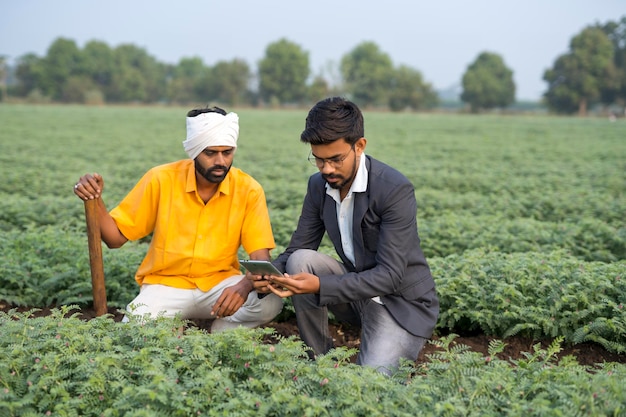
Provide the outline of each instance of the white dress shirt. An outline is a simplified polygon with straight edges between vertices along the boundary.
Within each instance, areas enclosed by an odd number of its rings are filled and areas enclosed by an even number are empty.
[[[326,192],[336,203],[337,218],[341,237],[343,251],[346,256],[354,266],[355,262],[353,240],[353,217],[354,201],[353,194],[359,192],[366,192],[368,183],[368,173],[365,162],[366,158],[364,153],[360,158],[358,168],[355,177],[347,194],[342,201],[340,198],[340,193],[338,189],[335,189],[326,184]],[[377,303],[382,304],[379,296],[372,298]]]

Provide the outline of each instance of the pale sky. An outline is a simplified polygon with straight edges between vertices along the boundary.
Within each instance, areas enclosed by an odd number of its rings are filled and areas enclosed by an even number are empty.
[[[418,70],[438,90],[460,84],[463,73],[482,51],[500,54],[512,72],[517,89],[516,100],[538,100],[548,87],[541,77],[559,55],[568,52],[570,39],[588,25],[620,20],[626,13],[626,0],[449,0],[445,1],[405,0],[312,0],[308,1],[248,0],[186,0],[180,1],[148,0],[0,0],[0,55],[7,56],[11,65],[18,56],[30,53],[43,57],[51,43],[59,37],[73,39],[81,49],[90,40],[103,41],[113,48],[121,44],[133,44],[142,48],[161,62],[174,64],[184,57],[200,57],[207,66],[237,58],[245,60],[255,72],[267,46],[283,38],[295,43],[308,53],[313,75],[322,74],[331,79],[336,76],[341,58],[363,41],[372,41],[391,58],[394,66],[405,65]]]

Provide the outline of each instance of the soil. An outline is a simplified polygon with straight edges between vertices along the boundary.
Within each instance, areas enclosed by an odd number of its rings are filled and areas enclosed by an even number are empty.
[[[575,356],[579,364],[589,366],[606,362],[614,362],[626,364],[626,355],[613,353],[606,350],[600,345],[593,343],[584,343],[573,345],[563,345],[557,356],[561,358],[567,355]],[[506,345],[504,351],[497,356],[503,360],[516,360],[524,357],[524,352],[533,352],[533,346],[539,342],[544,349],[552,343],[552,339],[538,341],[531,338],[519,336],[514,336],[502,340]],[[454,339],[454,343],[468,346],[471,350],[487,356],[490,341],[498,338],[479,333],[473,334],[462,334]],[[351,348],[358,348],[360,342],[358,329],[330,324],[331,333],[335,341],[335,346],[345,346]],[[276,334],[285,337],[299,334],[295,319],[291,319],[281,322],[271,322],[265,326],[274,328]],[[418,357],[418,363],[428,361],[428,354],[435,352],[440,348],[428,342]],[[91,308],[85,308],[80,311],[79,317],[86,320],[96,317],[95,311]],[[192,320],[192,325],[208,331],[212,320]],[[0,302],[0,311],[8,312],[12,307],[21,312],[31,310],[27,307],[16,307]],[[123,316],[116,308],[109,308],[108,312],[115,321],[121,321]],[[34,313],[33,317],[45,316],[50,314],[50,308],[44,308]],[[267,343],[275,343],[276,337],[267,339]],[[431,339],[436,340],[443,335],[438,335]]]

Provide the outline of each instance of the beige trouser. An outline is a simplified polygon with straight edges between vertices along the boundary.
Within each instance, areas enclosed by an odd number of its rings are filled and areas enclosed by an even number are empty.
[[[179,314],[184,319],[209,319],[214,317],[210,314],[212,308],[225,288],[235,285],[245,276],[235,275],[221,282],[207,292],[197,289],[180,289],[158,284],[142,284],[139,295],[126,307],[129,315],[145,317],[155,317],[160,314],[165,317],[173,317]],[[224,317],[214,320],[211,327],[211,331],[218,331],[241,326],[248,327],[256,327],[269,322],[282,310],[283,300],[274,294],[269,294],[262,298],[259,298],[256,291],[251,291],[245,303],[231,316]],[[129,321],[127,315],[123,318],[123,322]]]

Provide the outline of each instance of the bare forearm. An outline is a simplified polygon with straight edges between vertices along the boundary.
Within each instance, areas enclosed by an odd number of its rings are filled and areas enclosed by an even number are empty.
[[[269,261],[270,259],[270,250],[268,249],[260,249],[249,254],[251,260],[264,260]]]
[[[128,240],[120,231],[111,215],[109,213],[101,197],[98,200],[98,214],[102,241],[110,248],[118,248],[125,244]]]

